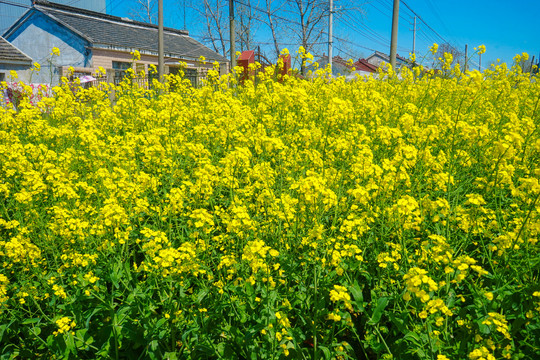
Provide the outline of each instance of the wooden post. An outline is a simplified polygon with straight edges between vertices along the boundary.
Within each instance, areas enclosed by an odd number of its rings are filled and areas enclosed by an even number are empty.
[[[396,69],[397,45],[398,28],[399,14],[399,6],[400,0],[394,0],[393,5],[393,9],[392,26],[391,33],[390,56],[390,61],[393,71],[397,70]]]
[[[158,0],[158,71],[159,81],[162,82],[164,73],[164,36],[163,31],[164,33],[163,24],[163,0]]]
[[[230,29],[229,27],[230,33],[230,52],[231,66],[231,70],[233,70],[236,65],[236,60],[235,39],[235,29],[234,8],[234,0],[229,0],[229,11]]]

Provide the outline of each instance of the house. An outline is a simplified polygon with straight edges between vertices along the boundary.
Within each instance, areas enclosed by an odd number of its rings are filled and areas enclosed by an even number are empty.
[[[385,63],[390,64],[390,59],[389,55],[383,53],[376,50],[373,54],[366,58],[366,61],[371,64],[377,67],[379,67]],[[396,57],[396,67],[398,68],[402,66],[403,65],[408,66],[410,62],[409,61],[409,60],[398,55]]]
[[[339,56],[332,56],[332,75],[335,76],[344,75],[348,74],[353,70],[347,62],[347,60],[342,58]],[[317,62],[321,68],[325,68],[329,63],[327,54],[323,54],[321,58],[317,60]]]
[[[362,76],[369,75],[377,71],[377,66],[371,64],[365,59],[360,59],[353,63],[352,64],[339,56],[332,56],[332,72],[333,76],[343,75],[350,79],[355,78],[357,74]],[[325,67],[328,63],[328,56],[324,54],[320,59],[316,60],[320,67]]]
[[[32,0],[9,0],[7,1],[0,1],[0,34],[4,33],[13,23],[17,19],[21,17],[28,8],[30,8],[33,2]],[[105,12],[112,1],[110,0],[54,0],[55,2],[76,7],[83,8],[94,11]]]
[[[354,68],[355,66],[356,71],[365,73],[366,75],[369,74],[377,72],[378,67],[370,63],[365,59],[360,59],[354,63],[353,64]]]
[[[0,36],[0,81],[8,81],[10,72],[13,70],[17,71],[18,75],[28,78],[30,77],[30,70],[32,66],[32,59],[27,55],[10,43],[7,40]]]
[[[4,34],[5,38],[35,61],[41,64],[40,74],[34,74],[34,82],[57,84],[61,76],[66,76],[69,72],[69,68],[73,67],[75,76],[89,75],[96,72],[100,66],[118,77],[127,69],[133,67],[136,72],[148,71],[151,65],[158,65],[158,26],[92,11],[54,3],[44,0],[34,0],[33,6],[22,15]],[[178,71],[181,61],[187,64],[186,75],[198,77],[212,67],[212,63],[218,61],[221,71],[227,72],[229,68],[229,60],[190,37],[188,31],[169,28],[164,28],[164,39],[165,73],[174,73]],[[132,53],[136,50],[140,52],[141,58],[136,63],[132,62]],[[59,56],[51,53],[52,48],[59,48]],[[200,56],[206,58],[206,63],[199,61]]]

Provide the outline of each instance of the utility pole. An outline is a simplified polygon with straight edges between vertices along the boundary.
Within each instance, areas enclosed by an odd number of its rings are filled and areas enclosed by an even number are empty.
[[[415,15],[414,19],[413,28],[413,40],[412,53],[414,56],[415,52],[416,35],[416,22],[417,18]]]
[[[229,0],[229,9],[230,31],[230,49],[231,67],[231,71],[236,65],[236,60],[235,39],[235,30],[234,9],[234,0]]]
[[[328,63],[330,67],[331,70],[332,68],[333,52],[333,0],[329,0],[329,22],[328,43],[328,53],[329,61]]]
[[[481,62],[482,54],[479,54],[479,59],[478,70],[481,71]]]
[[[184,30],[188,29],[186,27],[186,3],[185,1],[187,0],[183,0],[183,28]]]
[[[163,22],[163,0],[158,0],[158,71],[159,81],[163,81],[164,69],[164,45]]]
[[[465,55],[464,66],[464,71],[467,71],[468,69],[468,44],[465,44],[465,50],[464,57]]]
[[[393,9],[392,26],[391,33],[390,56],[390,62],[393,70],[395,71],[396,67],[397,44],[398,27],[399,13],[399,4],[400,0],[394,0],[393,5]]]

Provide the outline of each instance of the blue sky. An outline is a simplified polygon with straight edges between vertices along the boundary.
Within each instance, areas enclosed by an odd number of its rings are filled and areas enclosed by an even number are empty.
[[[418,58],[426,55],[433,42],[441,43],[445,40],[463,51],[467,43],[470,57],[474,47],[484,44],[488,50],[482,57],[482,67],[496,60],[511,62],[515,54],[526,51],[537,60],[540,52],[540,29],[536,23],[540,14],[540,0],[522,0],[516,1],[488,0],[408,0],[400,3],[400,12],[398,42],[398,53],[403,56],[408,56],[408,52],[412,51],[414,11],[423,20],[417,19],[416,53]],[[363,4],[359,1],[333,0],[337,10],[348,15],[335,15],[334,37],[346,40],[336,44],[334,53],[346,58],[367,56],[375,50],[387,53],[389,49],[393,0],[366,0]],[[165,26],[183,28],[183,4],[196,4],[202,2],[195,0],[164,0],[165,12]],[[202,34],[201,22],[194,17],[194,11],[188,7],[186,11],[186,25],[191,35],[196,37]],[[109,0],[113,15],[128,15],[130,6],[135,0]],[[269,41],[268,35],[264,29],[258,29],[258,38],[262,41]],[[478,56],[472,56],[473,63],[478,63]],[[350,10],[351,7],[360,7],[362,11]],[[263,7],[263,1],[259,0],[259,6]],[[252,0],[251,3],[257,5],[257,0]]]
[[[483,67],[498,59],[510,63],[516,53],[526,52],[537,61],[540,55],[540,27],[536,23],[540,14],[540,0],[466,0],[406,0],[401,2],[398,39],[398,53],[405,57],[412,51],[413,27],[413,10],[423,21],[417,19],[416,53],[418,58],[426,55],[433,42],[441,43],[447,41],[462,51],[468,43],[470,56],[474,47],[483,44],[487,47],[487,51],[482,57]],[[367,57],[375,50],[388,53],[389,49],[393,0],[333,0],[337,11],[334,24],[334,36],[341,40],[335,42],[334,54],[347,58]],[[166,26],[177,28],[184,28],[184,3],[186,6],[186,26],[192,36],[199,40],[204,32],[203,21],[197,17],[193,7],[199,7],[203,0],[164,0]],[[131,17],[137,0],[56,0],[72,6],[107,3],[107,12],[113,15]],[[0,20],[6,22],[13,21],[26,9],[10,6],[4,3]],[[260,26],[256,34],[257,41],[270,42],[269,32]],[[294,46],[287,44],[295,41],[283,29],[281,36],[284,46],[293,50]],[[264,7],[264,0],[251,0],[251,4],[258,7]],[[217,0],[227,13],[228,0]],[[30,6],[31,0],[10,0],[15,2]],[[325,45],[321,45],[318,50],[322,53],[327,51]],[[479,56],[473,56],[472,61],[477,66]],[[272,0],[277,4],[281,3],[285,0]],[[247,2],[247,0],[235,0],[239,2]]]
[[[485,66],[498,58],[506,62],[511,62],[515,54],[525,52],[538,58],[540,50],[540,29],[537,22],[540,14],[540,1],[536,0],[503,1],[499,0],[456,0],[448,1],[426,0],[407,0],[406,3],[433,29],[447,41],[463,51],[466,43],[470,52],[475,47],[482,44],[486,45],[487,51],[482,57],[482,65]],[[383,4],[390,6],[391,0],[370,0],[366,7],[365,23],[385,36],[390,38],[391,18],[377,10],[376,7],[383,9]],[[410,20],[413,15],[402,2],[399,13],[407,19],[400,18],[398,44],[401,48],[412,49],[412,27],[406,20]],[[418,55],[424,54],[433,42],[442,42],[441,38],[432,31],[422,22],[418,22],[417,41],[416,47]]]

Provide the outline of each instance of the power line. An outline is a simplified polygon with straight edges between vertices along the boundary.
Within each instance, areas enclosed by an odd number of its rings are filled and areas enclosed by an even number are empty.
[[[409,10],[410,11],[422,22],[435,34],[445,43],[449,43],[443,37],[428,24],[424,21],[424,19],[413,10],[404,0],[400,0],[400,2],[404,4]]]
[[[352,59],[354,59],[357,57],[345,51],[338,47],[335,48],[340,52],[343,53],[348,56]]]
[[[28,9],[32,7],[30,6],[13,2],[5,0],[0,0],[0,4],[1,3],[8,5],[19,7],[25,8]]]
[[[233,1],[239,4],[250,8],[263,13],[267,15],[268,16],[269,15],[276,19],[285,21],[299,26],[303,26],[300,23],[290,19],[273,14],[266,10],[250,4],[242,3],[244,2],[237,0]]]
[[[353,24],[349,24],[350,26],[356,28],[359,32],[363,32],[360,30],[354,25],[356,25],[366,30],[366,31],[380,40],[386,43],[388,42],[388,38],[385,38],[375,31],[366,25],[359,22],[354,18],[350,15],[346,13],[343,14],[347,17],[348,17]]]
[[[448,28],[440,16],[439,12],[438,12],[436,7],[432,1],[433,0],[429,0],[425,1],[427,2],[432,11],[435,15],[443,27],[447,34],[451,32],[448,29]]]
[[[365,46],[359,45],[358,44],[353,42],[346,39],[340,38],[336,36],[334,36],[334,38],[342,42],[347,43],[351,45],[357,46],[357,47],[361,48],[375,52],[379,51],[378,50],[371,48]]]
[[[341,18],[337,20],[339,22],[341,21],[345,23],[349,28],[354,30],[361,35],[375,43],[376,43],[383,46],[387,45],[388,41],[380,36],[380,35],[376,34],[373,36],[368,33],[367,33],[360,29],[358,27],[342,18]]]

